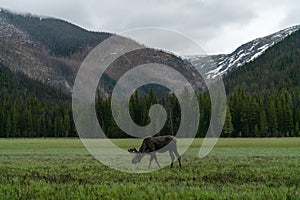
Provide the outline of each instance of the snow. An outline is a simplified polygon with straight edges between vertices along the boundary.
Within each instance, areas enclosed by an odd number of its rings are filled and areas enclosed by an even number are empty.
[[[223,67],[223,65],[221,65],[215,69],[210,71],[206,73],[207,75],[210,74],[215,74],[219,72]]]
[[[267,44],[263,46],[257,49],[260,50],[267,49],[269,46],[269,44]]]
[[[243,49],[241,50],[236,54],[239,55],[242,53],[243,53],[244,50]]]
[[[263,52],[259,52],[257,53],[250,58],[249,61],[246,62],[252,61],[259,57],[262,53]]]
[[[243,53],[231,64],[233,65],[239,61],[244,57],[250,53]]]
[[[282,34],[277,34],[271,37],[273,38],[271,39],[280,38],[282,37]]]
[[[258,42],[254,43],[253,46],[248,50],[251,51],[258,45],[258,44]]]
[[[219,65],[223,64],[226,60],[225,58],[223,61],[222,61],[217,65]]]
[[[269,47],[274,46],[272,45],[267,44],[263,46],[257,49],[260,50],[259,52],[252,56],[249,60],[249,61],[246,62],[253,61],[254,60],[264,53]]]
[[[207,67],[208,71],[210,68],[210,71],[206,72],[206,77],[209,79],[214,79],[219,76],[223,76],[230,72],[232,69],[240,67],[256,59],[260,56],[271,47],[283,40],[290,35],[296,31],[300,30],[300,26],[295,26],[280,31],[278,32],[262,38],[258,38],[248,43],[241,46],[234,52],[230,54],[221,56],[222,55],[216,55],[215,59],[217,59],[212,63],[209,59],[204,61],[199,57],[195,56],[193,57],[189,57],[189,61],[192,61],[195,67],[199,67],[201,64],[201,68]]]

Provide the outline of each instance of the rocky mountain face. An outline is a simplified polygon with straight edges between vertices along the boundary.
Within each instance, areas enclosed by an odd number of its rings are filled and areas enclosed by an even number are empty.
[[[113,34],[101,32],[91,32],[64,21],[52,18],[44,18],[27,14],[19,15],[3,9],[0,12],[0,64],[8,68],[14,72],[19,72],[24,74],[30,78],[46,84],[57,89],[59,89],[66,93],[71,94],[74,80],[77,72],[83,60],[94,47],[106,39],[112,36]],[[101,86],[100,90],[107,94],[112,91],[113,86],[123,73],[138,65],[152,62],[156,62],[170,66],[182,73],[193,85],[197,89],[205,87],[201,77],[190,63],[169,53],[152,49],[146,48],[142,50],[131,52],[121,57],[109,67],[104,77],[100,80]],[[120,37],[120,40],[124,39],[128,40],[130,39]],[[130,41],[134,44],[136,42]]]
[[[42,18],[30,15],[18,15],[2,9],[0,13],[0,63],[14,72],[19,72],[23,73],[32,79],[37,80],[50,86],[70,94],[76,73],[83,59],[87,54],[91,48],[111,35],[106,33],[91,33],[82,29],[66,22],[50,18]],[[90,34],[94,35],[94,42],[85,42],[85,40],[89,40]],[[69,37],[65,35],[70,35]]]
[[[224,76],[228,74],[234,70],[256,59],[266,52],[266,50],[283,40],[288,36],[300,29],[300,26],[295,26],[288,28],[267,36],[260,38],[254,40],[241,46],[232,53],[230,54],[226,54],[203,56],[189,56],[186,60],[190,62],[199,70],[206,75],[207,79],[213,79],[219,76]]]
[[[300,30],[298,30],[271,47],[266,50],[263,54],[258,57],[253,61],[246,64],[232,71],[223,79],[227,90],[230,94],[232,92],[237,88],[242,88],[253,93],[258,93],[266,91],[276,91],[287,90],[291,92],[299,90],[300,82]]]

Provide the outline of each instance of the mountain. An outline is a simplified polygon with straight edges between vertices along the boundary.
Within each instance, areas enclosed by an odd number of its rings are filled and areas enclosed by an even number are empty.
[[[7,68],[0,64],[0,95],[2,100],[7,98],[12,99],[21,99],[32,98],[40,100],[53,101],[54,98],[56,102],[66,102],[70,101],[70,97],[66,95],[60,91],[39,82],[35,80],[30,79],[25,75],[21,73],[13,73]]]
[[[17,14],[0,8],[0,128],[0,137],[64,137],[77,136],[72,114],[70,95],[72,91],[72,86],[77,72],[83,60],[94,47],[106,39],[113,36],[113,34],[105,33],[90,32],[62,20],[51,18],[35,16],[28,14]],[[108,95],[120,77],[129,70],[138,65],[155,62],[169,66],[180,72],[197,88],[205,87],[200,76],[190,63],[169,53],[159,50],[148,48],[143,46],[143,48],[124,54],[113,62],[100,81],[101,85],[100,94]],[[104,120],[109,123],[104,128],[111,137],[125,137],[113,121],[110,106],[110,98],[100,99],[96,104],[99,121]],[[138,121],[148,123],[148,110],[154,101],[154,97],[146,101],[144,97],[135,96],[137,104],[134,115]],[[127,38],[116,36],[115,43],[127,42],[132,45],[141,47],[141,45]],[[111,53],[102,59],[108,59],[115,54]],[[142,91],[152,93],[148,89],[143,87]],[[143,107],[144,115],[139,113]],[[164,78],[169,79],[168,74]]]
[[[0,63],[14,72],[20,72],[32,79],[61,90],[67,94],[71,94],[74,80],[78,70],[83,60],[94,47],[103,41],[114,35],[114,34],[102,32],[91,32],[59,19],[35,16],[30,14],[19,14],[13,13],[7,10],[0,9]],[[182,73],[193,85],[197,89],[204,87],[201,77],[190,63],[169,53],[144,47],[144,49],[135,51],[122,56],[109,67],[100,81],[102,93],[108,94],[112,91],[113,86],[121,75],[135,66],[151,62],[157,62],[172,67]],[[128,40],[133,45],[140,45],[130,39],[117,36],[120,41]],[[106,55],[107,58],[112,55]]]
[[[205,87],[199,73],[189,61],[205,72],[208,78],[212,78],[222,75],[227,93],[227,109],[223,137],[265,137],[300,136],[299,126],[300,122],[300,35],[299,26],[295,26],[266,37],[258,39],[243,45],[230,55],[203,56],[191,57],[187,60],[182,59],[166,52],[145,47],[122,55],[113,62],[100,81],[102,94],[109,94],[120,77],[129,70],[138,65],[155,62],[169,66],[183,74],[197,89]],[[88,53],[100,42],[114,34],[90,32],[62,20],[35,16],[27,14],[17,14],[0,9],[0,137],[64,137],[77,136],[72,117],[71,100],[70,96],[75,76],[81,63]],[[161,134],[175,133],[181,120],[180,107],[174,94],[157,99],[151,89],[148,96],[134,94],[130,103],[130,113],[137,124],[144,125],[149,124],[148,110],[153,104],[162,103],[170,115]],[[97,98],[96,109],[99,122],[109,137],[128,137],[115,123],[112,116],[110,104],[110,98]],[[210,123],[211,105],[209,95],[204,92],[199,94],[198,99],[200,103],[200,121],[197,136],[204,137]],[[126,41],[131,45],[140,47],[141,45],[129,39],[114,35],[117,38],[116,44]],[[102,59],[110,59],[117,51]],[[147,92],[143,87],[141,90]],[[166,75],[166,79],[171,78]]]
[[[246,90],[253,93],[255,92],[257,93],[264,90],[273,91],[277,90],[278,91],[283,90],[293,91],[298,88],[299,90],[300,82],[300,30],[294,32],[290,35],[286,37],[281,41],[269,48],[260,56],[253,61],[246,64],[233,71],[227,75],[224,79],[225,85],[228,92],[233,91],[237,87],[241,87]]]
[[[70,95],[76,74],[82,62],[87,55],[96,45],[114,35],[118,38],[120,42],[126,40],[132,45],[137,46],[141,45],[129,39],[109,33],[101,32],[90,32],[65,21],[49,17],[41,17],[28,14],[17,14],[0,8],[0,63],[2,67],[6,67],[14,73],[19,72],[34,80],[60,90]],[[257,39],[243,45],[231,54],[226,54],[207,56],[192,56],[187,59],[183,59],[169,53],[163,51],[145,47],[142,49],[125,54],[113,62],[100,81],[101,85],[100,90],[105,94],[109,94],[120,77],[129,70],[138,65],[154,62],[166,65],[175,69],[185,76],[193,85],[197,89],[206,88],[201,77],[196,69],[200,70],[205,73],[208,78],[212,79],[218,76],[222,76],[229,75],[240,68],[245,68],[253,62],[262,58],[272,48],[278,48],[278,44],[284,43],[288,37],[299,30],[300,26],[294,26],[265,37]],[[265,61],[261,61],[260,65],[264,65]]]
[[[74,125],[71,120],[72,119],[71,106],[71,97],[58,90],[44,84],[38,81],[28,78],[25,74],[18,72],[13,72],[11,71],[0,63],[0,138],[5,137],[31,137],[74,136],[78,135],[75,131]]]
[[[109,33],[99,33],[89,32],[69,23],[53,18],[43,18],[27,14],[15,14],[9,11],[1,9],[0,14],[0,61],[3,66],[8,67],[11,71],[24,73],[30,78],[41,82],[70,94],[75,75],[83,59],[92,47],[111,36]]]
[[[208,79],[213,79],[219,76],[224,76],[228,74],[238,68],[258,58],[263,54],[271,47],[283,40],[290,35],[300,29],[300,26],[295,26],[288,28],[267,36],[260,38],[256,39],[245,44],[236,49],[233,53],[229,54],[225,54],[204,56],[190,56],[186,59],[193,64],[196,68],[204,73]]]

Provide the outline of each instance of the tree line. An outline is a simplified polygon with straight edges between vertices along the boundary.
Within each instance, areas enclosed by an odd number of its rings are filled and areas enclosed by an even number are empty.
[[[21,99],[12,99],[9,98],[5,99],[0,99],[0,137],[72,137],[77,136],[72,120],[71,113],[71,109],[69,103],[59,103],[59,104],[35,98]]]
[[[277,91],[263,91],[255,93],[250,93],[239,87],[228,97],[225,123],[221,137],[269,137],[300,136],[299,130],[300,116],[300,89],[298,88],[291,91],[284,89]],[[30,97],[26,98],[7,98],[0,99],[0,137],[77,137],[77,135],[72,116],[71,106],[69,101],[59,101],[57,102]],[[149,108],[154,104],[158,103],[164,106],[168,115],[166,123],[164,127],[159,134],[164,135],[171,134],[175,135],[179,127],[181,118],[180,110],[180,106],[175,95],[173,94],[161,97],[157,97],[152,91],[147,95],[143,95],[136,92],[131,98],[129,105],[130,113],[134,122],[140,126],[144,126],[150,123],[150,119],[148,115]],[[99,94],[96,103],[96,109],[98,120],[106,135],[111,138],[124,138],[130,137],[118,127],[112,115],[110,102],[112,98],[101,98]],[[198,95],[200,114],[199,128],[197,133],[197,137],[205,137],[210,121],[210,113],[211,107],[209,95],[204,93]]]
[[[300,120],[300,89],[296,88],[291,91],[284,89],[271,91],[267,90],[255,93],[251,93],[244,90],[240,87],[238,87],[232,94],[228,96],[226,108],[225,123],[221,137],[277,137],[300,136],[299,126]],[[147,96],[140,96],[135,93],[130,102],[130,111],[133,121],[142,126],[147,125],[150,121],[148,114],[148,110],[153,104],[158,103],[164,106],[167,112],[168,116],[166,124],[160,133],[161,135],[176,134],[179,127],[181,118],[180,112],[180,106],[174,94],[163,98],[157,98],[151,93]],[[98,101],[97,108],[98,118],[108,137],[129,137],[119,129],[113,119],[110,109],[110,99]],[[211,107],[210,99],[208,93],[198,94],[198,99],[200,111],[200,115],[199,128],[197,133],[197,137],[205,137],[208,128],[210,123]]]
[[[224,137],[272,137],[295,136],[299,136],[300,110],[300,89],[296,88],[290,91],[286,89],[276,90],[268,90],[252,93],[247,92],[239,87],[229,98],[229,108],[224,129]]]

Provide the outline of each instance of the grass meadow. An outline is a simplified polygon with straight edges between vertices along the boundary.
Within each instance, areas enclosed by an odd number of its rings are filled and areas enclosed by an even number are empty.
[[[203,159],[197,157],[203,139],[196,139],[188,151],[183,155],[182,160],[183,167],[179,168],[177,162],[172,169],[168,167],[151,173],[141,174],[132,174],[116,171],[102,164],[91,156],[83,146],[79,139],[0,139],[0,199],[146,199],[252,199],[300,199],[300,138],[270,138],[266,139],[220,139],[217,145],[209,155]],[[134,139],[115,139],[113,142],[124,148],[138,147],[142,140]]]

